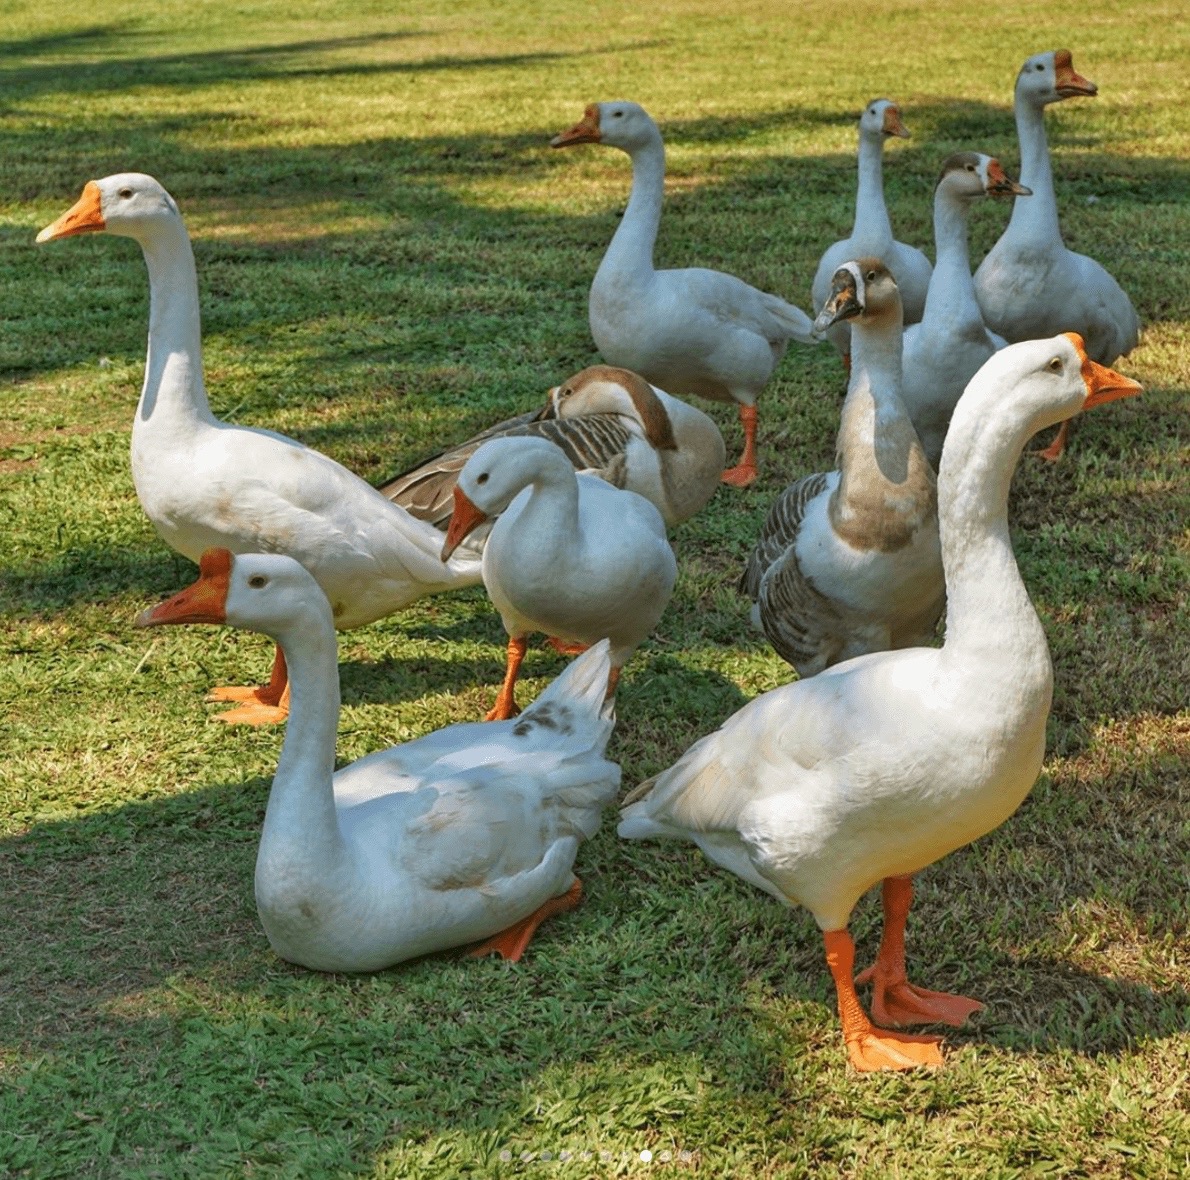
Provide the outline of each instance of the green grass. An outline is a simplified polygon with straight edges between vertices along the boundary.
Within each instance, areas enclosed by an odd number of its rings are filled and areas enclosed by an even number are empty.
[[[61,0],[13,0],[0,43],[0,485],[3,751],[0,788],[0,1174],[33,1177],[380,1177],[684,1175],[732,1177],[1179,1176],[1190,1174],[1190,790],[1187,417],[1190,383],[1190,112],[1183,85],[1190,38],[1180,6],[947,2],[870,6],[661,0],[646,6],[583,4],[168,2],[109,1],[85,13]],[[914,138],[888,149],[887,190],[900,237],[928,246],[931,184],[945,153],[973,147],[1017,166],[1010,86],[1024,55],[1067,43],[1102,97],[1052,108],[1049,120],[1066,240],[1102,259],[1135,298],[1145,341],[1122,367],[1146,383],[1146,396],[1087,415],[1059,467],[1024,461],[1013,488],[1014,542],[1055,654],[1056,692],[1046,769],[1030,800],[1004,828],[923,874],[910,932],[911,971],[922,983],[980,995],[988,1010],[949,1041],[947,1068],[933,1075],[861,1077],[847,1070],[814,924],[708,865],[693,848],[619,845],[610,824],[580,855],[587,903],[545,928],[520,966],[437,957],[369,977],[313,976],[273,957],[251,901],[254,849],[282,734],[223,728],[201,698],[210,683],[266,674],[271,653],[261,637],[201,628],[150,636],[131,627],[140,606],[188,582],[193,569],[158,542],[136,504],[126,454],[143,358],[148,293],[139,251],[127,240],[79,239],[35,250],[32,235],[73,201],[85,180],[129,167],[155,173],[179,199],[196,242],[212,403],[226,418],[286,430],[377,480],[500,416],[538,403],[546,387],[595,358],[586,328],[585,289],[628,193],[628,160],[614,151],[545,147],[592,99],[634,97],[656,114],[669,142],[670,181],[658,261],[720,266],[804,304],[817,255],[850,226],[855,112],[873,95],[897,97]],[[611,751],[634,785],[752,696],[788,678],[730,589],[769,501],[792,477],[830,465],[842,380],[833,355],[793,348],[762,402],[763,478],[675,532],[682,578],[658,633],[627,669]],[[481,713],[499,680],[504,635],[480,591],[434,599],[342,639],[343,760]],[[1006,219],[1000,206],[977,209],[971,235],[978,257]],[[867,900],[854,916],[861,957],[874,950],[879,905]],[[540,648],[527,660],[526,698],[563,666]],[[741,441],[730,411],[713,408],[734,450]]]

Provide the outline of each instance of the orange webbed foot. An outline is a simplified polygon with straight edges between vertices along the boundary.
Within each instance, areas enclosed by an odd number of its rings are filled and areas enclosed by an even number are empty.
[[[239,702],[259,700],[259,688],[255,686],[219,686],[211,689],[204,700],[209,703]]]
[[[742,464],[726,470],[722,473],[721,482],[737,488],[745,488],[755,481],[758,476],[758,469],[753,465]]]
[[[914,986],[905,980],[881,986],[878,981],[872,996],[871,1010],[873,1018],[881,1025],[907,1026],[940,1023],[955,1027],[963,1025],[970,1016],[983,1009],[983,1004],[973,999],[955,994],[932,991]],[[869,969],[856,978],[856,984],[860,985],[874,978],[873,968]]]
[[[514,700],[498,698],[494,705],[485,716],[484,721],[500,721],[510,719],[520,714],[521,710]]]
[[[853,1066],[862,1073],[883,1070],[903,1070],[925,1067],[940,1067],[943,1063],[939,1037],[906,1034],[873,1027],[869,1030],[847,1040],[849,1058]]]
[[[515,962],[520,960],[538,927],[550,917],[574,908],[580,903],[582,895],[581,882],[576,878],[567,892],[546,902],[529,916],[482,943],[468,952],[469,957],[479,957],[492,953],[498,953],[506,960]]]
[[[1068,440],[1069,430],[1069,419],[1062,423],[1056,436],[1049,446],[1034,453],[1040,458],[1050,462],[1056,462],[1062,457]]]
[[[288,707],[264,704],[253,697],[240,707],[216,715],[216,720],[229,724],[243,724],[257,726],[278,724],[288,719]]]
[[[550,646],[561,655],[566,656],[577,656],[582,654],[589,650],[590,645],[579,643],[570,643],[549,635],[546,640]]]

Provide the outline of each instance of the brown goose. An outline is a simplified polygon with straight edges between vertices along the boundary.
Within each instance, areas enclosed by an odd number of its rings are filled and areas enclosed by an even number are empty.
[[[598,476],[616,487],[632,490],[652,501],[670,527],[690,518],[706,504],[718,486],[726,454],[723,439],[716,425],[705,413],[655,388],[633,371],[599,364],[585,369],[549,391],[544,408],[505,420],[382,485],[379,491],[411,514],[445,531],[454,506],[453,494],[460,470],[484,442],[497,437],[522,436],[544,438],[561,448],[577,471]],[[465,544],[481,547],[487,528],[469,536]]]
[[[804,477],[785,491],[774,504],[740,582],[740,590],[755,600],[754,617],[778,652],[806,678],[831,665],[865,653],[925,644],[932,636],[945,602],[938,529],[935,478],[900,396],[902,311],[897,285],[887,266],[872,257],[841,265],[816,326],[822,330],[843,319],[851,323],[853,366],[837,444],[838,469]]]

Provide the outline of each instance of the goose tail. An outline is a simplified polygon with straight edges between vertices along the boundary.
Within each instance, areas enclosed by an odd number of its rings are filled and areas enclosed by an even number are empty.
[[[765,300],[767,309],[779,326],[785,336],[802,344],[815,345],[821,343],[821,338],[813,333],[813,320],[799,308],[777,297],[766,293]]]

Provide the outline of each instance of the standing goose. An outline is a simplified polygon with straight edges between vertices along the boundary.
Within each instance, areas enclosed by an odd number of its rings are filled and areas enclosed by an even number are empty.
[[[836,242],[825,251],[819,263],[812,285],[812,303],[817,316],[831,294],[833,276],[844,262],[861,257],[874,257],[883,262],[892,273],[900,292],[906,325],[915,323],[922,318],[932,270],[929,260],[921,251],[894,239],[883,191],[882,161],[885,140],[890,136],[909,137],[896,102],[879,98],[869,103],[859,120],[858,181],[854,223],[850,238]],[[826,334],[842,355],[848,357],[850,349],[849,325],[840,322]]]
[[[591,285],[588,320],[595,343],[608,363],[640,372],[647,380],[674,393],[737,403],[746,441],[740,464],[722,473],[723,481],[741,488],[756,479],[757,397],[771,376],[791,340],[814,344],[809,316],[778,297],[761,291],[731,275],[703,268],[655,270],[654,251],[664,196],[665,149],[656,123],[639,104],[628,102],[606,102],[589,105],[580,123],[554,137],[550,145],[556,148],[596,142],[624,150],[632,159],[633,177],[630,201]]]
[[[483,442],[495,437],[528,436],[545,438],[561,448],[578,471],[595,475],[614,485],[642,494],[658,508],[668,525],[676,525],[696,514],[710,499],[719,483],[726,452],[720,430],[706,414],[654,387],[633,371],[604,365],[591,366],[550,390],[544,408],[500,423],[381,486],[379,491],[414,515],[444,530],[453,509],[453,492],[460,470]],[[486,527],[468,535],[468,545],[487,536]]]
[[[140,616],[139,624],[224,623],[266,633],[283,649],[292,675],[291,716],[268,801],[255,872],[257,909],[273,949],[286,960],[320,971],[374,971],[413,957],[488,938],[475,953],[494,951],[518,960],[542,919],[578,904],[582,889],[572,870],[579,843],[594,834],[619,785],[620,770],[602,756],[614,723],[605,699],[607,644],[595,648],[562,672],[517,722],[499,726],[457,724],[334,770],[340,704],[335,623],[330,605],[312,575],[290,557],[210,549],[201,556],[198,582]]]
[[[145,378],[132,430],[131,470],[139,501],[158,533],[174,550],[195,561],[211,546],[238,552],[278,552],[294,557],[312,573],[330,601],[337,628],[355,628],[397,611],[424,595],[477,583],[482,578],[477,556],[462,554],[448,565],[440,561],[441,535],[330,458],[278,433],[223,423],[212,414],[204,385],[197,278],[191,244],[176,203],[155,178],[130,172],[87,183],[77,204],[37,235],[38,243],[99,230],[135,239],[142,248],[150,277],[150,320]],[[286,717],[286,666],[279,646],[269,686],[215,689],[209,699],[245,702],[219,720],[264,724]]]
[[[934,196],[936,263],[931,279],[924,314],[920,322],[909,327],[904,333],[902,397],[930,462],[937,469],[950,416],[969,380],[994,351],[1005,346],[1006,341],[986,330],[975,294],[968,249],[967,222],[971,203],[985,196],[1000,197],[1029,196],[1029,190],[1011,180],[995,158],[972,152],[960,152],[947,157]]]
[[[1098,95],[1097,85],[1075,72],[1070,51],[1062,49],[1033,56],[1022,65],[1015,87],[1014,112],[1021,153],[1021,182],[1034,194],[1029,201],[1014,203],[1009,225],[975,272],[975,289],[985,322],[991,330],[1013,342],[1074,330],[1085,339],[1088,355],[1098,363],[1109,364],[1132,350],[1138,342],[1139,322],[1131,301],[1113,277],[1095,260],[1067,249],[1062,238],[1044,121],[1045,106],[1069,98]],[[1070,424],[1065,421],[1054,441],[1041,455],[1053,461],[1061,457]]]
[[[937,1037],[904,1035],[872,1024],[860,1006],[855,983],[873,981],[872,1015],[880,1025],[960,1024],[982,1005],[970,999],[916,988],[905,977],[904,932],[915,873],[1005,822],[1023,801],[1042,767],[1053,675],[1045,635],[1014,561],[1006,518],[1010,479],[1025,443],[1036,431],[1101,402],[1141,392],[1139,385],[1089,360],[1076,334],[1014,345],[993,355],[971,382],[955,411],[944,449],[938,483],[941,541],[949,604],[944,646],[873,654],[761,695],[688,750],[674,766],[629,794],[618,831],[625,838],[672,837],[695,842],[710,859],[791,905],[806,905],[822,931],[850,1061],[860,1071],[942,1064]],[[885,928],[875,966],[853,980],[854,946],[846,928],[855,903],[876,882],[883,881]]]
[[[891,272],[875,258],[847,262],[835,273],[832,291],[816,324],[820,329],[845,320],[852,324],[853,361],[837,444],[838,470],[803,477],[775,501],[739,585],[755,602],[754,617],[777,650],[805,679],[842,660],[866,653],[923,644],[931,639],[945,602],[938,534],[935,479],[901,398],[901,304]]]
[[[486,441],[465,464],[454,491],[455,506],[443,550],[444,561],[473,528],[498,515],[482,553],[483,581],[509,635],[505,680],[487,720],[503,720],[517,713],[514,690],[530,631],[544,632],[559,643],[589,646],[606,637],[611,641],[608,695],[613,693],[624,663],[658,623],[673,590],[677,569],[660,513],[649,501],[631,491],[622,491],[597,478],[576,473],[562,450],[544,439],[511,437]]]

